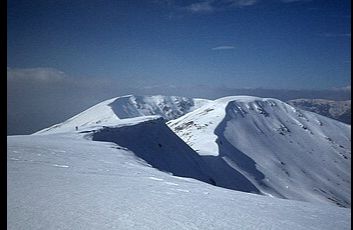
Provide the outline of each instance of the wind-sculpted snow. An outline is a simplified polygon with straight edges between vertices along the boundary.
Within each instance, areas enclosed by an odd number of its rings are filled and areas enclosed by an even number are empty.
[[[244,183],[255,188],[252,192],[283,198],[323,203],[334,203],[340,206],[349,207],[351,203],[350,190],[351,179],[350,174],[351,165],[350,126],[310,112],[298,110],[278,100],[243,96],[220,98],[205,106],[168,123],[169,126],[201,156],[207,156],[212,159],[218,157],[217,166],[205,160],[205,165],[209,167],[209,174],[219,186],[245,191]],[[238,180],[240,174],[242,179]]]
[[[93,141],[83,137],[90,133],[61,133],[63,134],[13,136],[7,137],[7,230],[30,229],[88,229],[132,229],[136,230],[145,229],[242,229],[257,230],[261,229],[284,230],[329,230],[336,229],[345,230],[350,229],[350,209],[337,207],[333,205],[311,203],[273,198],[225,189],[207,184],[194,179],[173,176],[149,166],[128,149],[112,143]]]
[[[37,132],[34,134],[44,134],[75,131],[76,126],[80,130],[94,126],[106,126],[124,123],[123,119],[155,115],[160,116],[167,120],[175,119],[208,103],[210,100],[202,99],[196,99],[174,96],[140,96],[128,95],[107,100],[100,103],[73,117],[63,122]]]

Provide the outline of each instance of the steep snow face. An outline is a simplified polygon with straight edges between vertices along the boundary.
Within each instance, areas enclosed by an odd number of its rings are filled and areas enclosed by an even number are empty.
[[[75,131],[75,126],[80,130],[94,126],[105,126],[116,125],[120,123],[122,119],[132,118],[146,116],[157,115],[162,117],[167,120],[175,119],[208,103],[209,101],[205,99],[193,99],[184,97],[170,96],[140,96],[128,95],[107,100],[100,103],[73,117],[63,122],[37,132],[35,134],[45,134],[61,132],[68,132]]]
[[[323,203],[331,202],[341,206],[350,207],[351,201],[350,192],[351,146],[350,126],[345,124],[317,114],[300,110],[276,99],[242,96],[221,98],[175,120],[169,121],[168,125],[203,158],[205,165],[209,168],[208,172],[217,185],[233,189],[289,199]]]
[[[332,205],[319,204],[279,199],[224,189],[192,179],[173,176],[150,167],[146,163],[135,157],[133,152],[115,144],[84,139],[80,133],[66,134],[11,136],[7,138],[7,228],[11,230],[28,229],[129,229],[139,230],[146,229],[234,229],[313,230],[350,229],[350,209],[336,207]]]
[[[296,100],[292,100],[288,101],[288,104],[301,109],[317,113],[321,115],[329,117],[340,121],[349,124],[351,124],[351,100],[343,101],[336,101],[321,99],[294,99]]]

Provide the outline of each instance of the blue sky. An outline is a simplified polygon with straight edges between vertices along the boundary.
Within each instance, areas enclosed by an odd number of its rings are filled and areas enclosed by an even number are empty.
[[[190,1],[168,0],[100,0],[62,0],[58,1],[38,0],[8,0],[8,67],[17,71],[38,68],[50,68],[64,73],[71,78],[80,79],[108,80],[127,87],[135,86],[172,85],[180,86],[201,84],[211,86],[216,86],[285,89],[323,89],[350,85],[351,45],[351,5],[350,1],[314,0],[210,0]]]

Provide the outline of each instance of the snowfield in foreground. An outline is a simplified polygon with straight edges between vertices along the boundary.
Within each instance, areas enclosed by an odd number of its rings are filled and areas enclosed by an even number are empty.
[[[50,135],[15,136],[8,137],[7,174],[8,187],[7,198],[7,221],[8,229],[257,229],[299,230],[350,229],[350,209],[337,207],[333,205],[318,204],[280,199],[224,189],[192,179],[173,176],[150,167],[128,150],[111,143],[90,141],[82,137],[83,134],[54,134]]]

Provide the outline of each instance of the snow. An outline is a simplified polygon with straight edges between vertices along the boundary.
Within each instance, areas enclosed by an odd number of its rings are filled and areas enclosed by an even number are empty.
[[[334,203],[341,206],[350,207],[351,202],[350,189],[351,178],[350,173],[351,167],[350,126],[340,122],[313,113],[300,110],[276,99],[252,97],[248,96],[236,96],[232,97],[221,98],[179,118],[168,122],[169,126],[204,159],[204,164],[210,177],[220,186],[232,189],[283,198],[320,203]]]
[[[302,111],[276,99],[241,96],[221,98],[214,101],[176,97],[128,95],[104,101],[66,121],[31,135],[17,136],[7,136],[7,219],[8,229],[289,229],[350,229],[351,200],[350,191],[351,147],[350,126],[314,113]]]
[[[163,96],[159,95],[155,96],[142,96],[126,95],[128,96],[117,97],[102,102],[63,122],[37,132],[35,134],[44,134],[75,131],[75,126],[80,130],[87,127],[91,128],[93,126],[107,126],[122,123],[121,120],[124,120],[128,118],[132,118],[157,115],[162,117],[167,120],[175,119],[208,103],[210,100],[202,99],[196,99],[174,96]]]
[[[163,119],[156,119],[125,126],[104,128],[94,132],[90,136],[95,141],[112,142],[131,151],[138,157],[146,161],[149,165],[162,171],[168,172],[174,175],[188,177],[211,183],[213,181],[202,171],[201,160],[197,153],[195,152],[173,132],[168,128]]]
[[[7,179],[8,183],[7,208],[7,229],[286,229],[290,230],[311,229],[350,229],[350,209],[321,204],[313,204],[267,197],[220,188],[193,179],[174,176],[160,171],[145,164],[130,151],[122,149],[113,143],[92,141],[82,136],[85,134],[58,134],[48,135],[12,136],[8,137]],[[59,167],[55,165],[64,165],[69,167]]]

